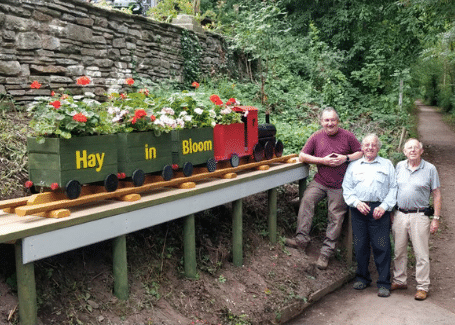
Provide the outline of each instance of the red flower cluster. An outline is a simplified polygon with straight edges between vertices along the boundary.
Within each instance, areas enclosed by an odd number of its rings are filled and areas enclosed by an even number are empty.
[[[55,92],[53,91],[51,91],[51,95],[52,97],[55,96]]]
[[[125,81],[125,83],[129,85],[133,85],[135,81],[134,80],[133,78],[127,78]]]
[[[55,190],[59,188],[59,187],[58,183],[52,183],[50,187],[52,189],[50,190]]]
[[[50,103],[50,105],[52,105],[55,109],[59,109],[61,106],[61,102],[57,100],[55,101]]]
[[[150,118],[153,123],[156,119],[157,118],[153,115],[152,114]]]
[[[87,118],[84,114],[80,113],[79,113],[73,116],[73,118],[74,121],[80,122],[84,123],[87,122]]]
[[[197,89],[199,88],[200,84],[199,83],[195,81],[195,82],[192,83],[191,86]]]
[[[127,95],[123,93],[121,95],[120,93],[120,97],[123,99],[126,99],[127,97]]]
[[[34,80],[36,81],[33,81],[30,87],[33,89],[38,89],[42,86],[41,85],[38,81]]]
[[[234,98],[230,98],[226,103],[227,106],[234,105],[236,103],[236,99]]]
[[[31,188],[33,186],[33,182],[29,180],[27,181],[26,181],[24,185],[26,189],[27,188]]]
[[[216,105],[223,105],[223,103],[218,95],[211,95],[210,97],[210,101],[211,101]]]
[[[147,97],[149,94],[149,90],[144,88],[145,89],[141,89],[140,88],[139,93],[142,93],[146,95]]]
[[[90,83],[91,82],[90,78],[86,76],[83,76],[77,79],[77,84],[80,85],[86,85]]]
[[[146,116],[147,116],[147,114],[144,109],[139,109],[135,111],[135,116],[132,118],[131,123],[134,124],[136,123],[138,119],[140,119]]]

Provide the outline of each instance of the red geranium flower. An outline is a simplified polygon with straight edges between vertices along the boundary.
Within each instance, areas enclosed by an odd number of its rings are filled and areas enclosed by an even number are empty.
[[[77,79],[77,84],[80,85],[86,85],[90,83],[91,82],[90,78],[86,76],[83,76]]]
[[[147,115],[147,114],[144,109],[139,109],[135,111],[135,116],[138,120],[139,119]]]
[[[42,86],[41,85],[38,81],[34,80],[36,81],[33,81],[30,87],[33,89],[38,89]]]
[[[132,124],[134,125],[137,121],[137,117],[133,117],[131,121]]]
[[[152,114],[150,118],[153,123],[156,119],[157,118],[153,115]]]
[[[121,95],[120,93],[120,97],[123,99],[126,99],[127,97],[127,95],[123,93]]]
[[[55,92],[53,91],[51,91],[51,96],[55,96]]]
[[[75,120],[75,121],[84,123],[87,122],[87,118],[84,114],[80,113],[77,114],[73,116],[73,120]]]
[[[59,187],[58,183],[52,183],[50,187],[52,189],[50,190],[55,190],[59,188]]]
[[[218,105],[222,105],[223,103],[218,95],[212,95],[211,94],[210,99],[214,104]]]
[[[27,188],[31,188],[33,186],[33,182],[29,180],[27,181],[26,181],[24,185],[26,189]]]
[[[133,85],[135,81],[134,80],[133,78],[128,78],[125,80],[126,84],[131,85]]]
[[[61,102],[57,100],[55,101],[54,101],[50,103],[55,109],[59,109],[61,106]]]
[[[194,82],[190,85],[193,85],[191,86],[197,89],[199,88],[200,84],[199,83],[195,81],[196,82]]]

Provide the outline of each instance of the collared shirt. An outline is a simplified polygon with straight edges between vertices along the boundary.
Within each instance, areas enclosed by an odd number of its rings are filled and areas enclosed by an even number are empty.
[[[397,186],[394,167],[390,160],[378,156],[371,162],[366,161],[364,157],[351,163],[350,163],[344,178],[342,186],[344,199],[347,205],[351,207],[356,207],[361,202],[381,202],[380,206],[385,210],[391,211],[396,203]]]
[[[421,159],[421,162],[417,169],[413,171],[409,168],[408,160],[400,161],[396,167],[396,177],[398,186],[397,203],[399,208],[410,210],[420,208],[425,208],[429,206],[430,195],[433,190],[440,187],[440,183],[438,173],[436,167],[432,164]]]

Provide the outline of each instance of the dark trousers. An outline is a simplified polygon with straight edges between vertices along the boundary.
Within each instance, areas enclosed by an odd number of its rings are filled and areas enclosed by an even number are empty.
[[[391,264],[390,224],[390,212],[386,211],[380,219],[376,220],[373,217],[373,211],[381,202],[369,203],[371,209],[368,215],[364,215],[355,208],[350,208],[351,212],[353,235],[353,241],[357,264],[356,277],[356,281],[360,281],[368,285],[372,282],[368,266],[369,266],[371,247],[373,250],[374,260],[378,273],[377,286],[390,289],[390,282],[391,274],[390,270]]]

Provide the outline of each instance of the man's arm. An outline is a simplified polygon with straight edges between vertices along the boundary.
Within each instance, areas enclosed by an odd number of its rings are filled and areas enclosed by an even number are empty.
[[[430,193],[433,197],[434,211],[434,216],[440,216],[442,207],[442,198],[440,188],[436,188]],[[430,233],[434,233],[438,230],[439,226],[439,220],[437,219],[433,219],[430,225]]]
[[[359,159],[363,156],[363,151],[359,151],[354,153],[346,155],[336,154],[335,153],[324,157],[318,157],[301,152],[300,151],[299,157],[299,161],[303,163],[316,164],[321,164],[330,166],[335,167],[340,165],[346,162],[348,155],[351,162],[352,161]]]

